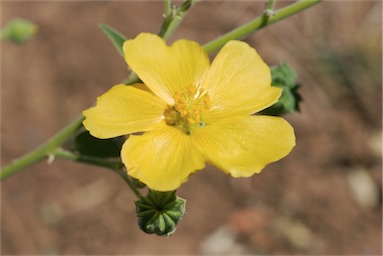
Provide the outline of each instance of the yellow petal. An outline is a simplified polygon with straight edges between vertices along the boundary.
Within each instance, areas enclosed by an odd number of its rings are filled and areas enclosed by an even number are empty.
[[[85,119],[83,123],[86,129],[94,136],[98,138],[110,138],[131,133],[151,130],[154,125],[159,123],[162,119],[163,112],[167,105],[163,100],[150,92],[133,87],[120,84],[113,87],[108,91],[97,99],[97,105],[83,112]]]
[[[157,95],[163,99],[169,104],[174,104],[173,96],[176,91],[180,91],[183,88],[189,86],[197,86],[201,84],[210,66],[209,59],[206,53],[200,45],[193,41],[183,40],[176,41],[171,47],[167,46],[163,39],[156,35],[145,33],[141,33],[134,39],[126,41],[123,46],[126,62],[131,68],[150,89]]]
[[[192,135],[193,140],[198,146],[205,157],[208,161],[224,171],[229,173],[234,177],[249,177],[255,173],[259,173],[267,164],[274,162],[284,157],[291,151],[295,144],[295,137],[293,129],[288,122],[281,118],[268,116],[250,116],[246,117],[230,119],[210,125],[200,129],[196,129]]]
[[[277,102],[282,92],[281,88],[271,87],[271,76],[269,67],[265,64],[256,51],[247,44],[239,41],[230,41],[223,47],[214,60],[203,84],[210,97],[212,104],[212,110],[206,114],[207,122],[211,122],[218,119],[229,116],[250,115],[268,107]]]
[[[197,148],[193,146],[189,136],[186,135],[176,128],[164,125],[155,128],[151,131],[139,136],[135,136],[131,135],[122,147],[121,156],[123,162],[127,168],[128,174],[146,184],[150,189],[160,191],[169,191],[177,189],[183,182],[185,182],[190,174],[204,167],[204,160]]]

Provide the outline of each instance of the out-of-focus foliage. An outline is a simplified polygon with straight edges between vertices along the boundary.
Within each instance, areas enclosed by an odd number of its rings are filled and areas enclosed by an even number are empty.
[[[15,19],[10,20],[1,31],[1,39],[10,41],[17,44],[22,44],[28,41],[29,40],[37,33],[38,29],[37,25],[28,20],[19,18],[15,18]]]

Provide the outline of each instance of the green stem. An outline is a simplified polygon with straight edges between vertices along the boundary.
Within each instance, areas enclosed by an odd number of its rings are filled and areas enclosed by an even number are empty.
[[[142,195],[138,190],[132,183],[131,180],[127,174],[127,173],[121,170],[116,171],[118,172],[118,173],[124,180],[133,192],[138,198],[142,197]]]
[[[21,170],[30,165],[37,162],[42,159],[52,155],[55,149],[68,139],[75,131],[81,127],[82,123],[83,117],[81,116],[65,127],[60,131],[43,144],[34,150],[15,160],[8,165],[1,169],[0,174],[0,180],[2,180]]]
[[[119,174],[124,180],[133,192],[138,197],[142,196],[140,192],[138,190],[132,183],[129,177],[125,171],[123,171],[123,164],[120,159],[110,159],[94,157],[77,154],[67,150],[65,150],[61,148],[57,148],[52,152],[52,156],[57,157],[64,158],[69,160],[76,161],[84,163],[91,164],[98,166],[107,168],[112,170]]]
[[[57,148],[50,154],[54,157],[58,157],[80,162],[94,165],[107,168],[114,170],[119,170],[123,168],[123,165],[120,159],[112,159],[95,157],[83,155],[59,148]]]
[[[304,10],[320,2],[322,0],[302,0],[283,8],[276,11],[275,10],[275,14],[269,17],[266,23],[264,23],[264,15],[260,16],[245,24],[233,30],[218,38],[207,43],[203,46],[207,53],[211,53],[223,47],[228,41],[233,40],[240,40],[262,28],[266,26],[277,22],[281,20]]]
[[[171,4],[171,0],[166,0],[164,1],[165,17],[166,17],[170,15],[171,15],[171,7],[172,9]]]
[[[274,15],[274,11],[273,10],[275,4],[275,0],[270,0],[266,3],[266,7],[262,17],[263,20],[262,21],[261,27],[266,26],[268,24],[270,16]]]
[[[266,5],[266,10],[265,8],[266,12],[268,10],[273,10],[276,0],[269,0]]]
[[[181,23],[181,22],[189,9],[195,4],[196,0],[185,0],[183,4],[178,8],[176,9],[172,9],[171,4],[169,0],[165,0],[165,17],[161,27],[158,35],[164,39],[166,41],[174,32]]]

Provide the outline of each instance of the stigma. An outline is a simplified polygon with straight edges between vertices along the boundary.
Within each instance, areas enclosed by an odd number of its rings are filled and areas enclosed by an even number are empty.
[[[193,130],[198,127],[202,127],[206,125],[203,121],[201,117],[201,113],[208,111],[211,107],[211,103],[209,95],[203,92],[203,88],[199,88],[198,90],[196,86],[187,86],[181,91],[177,91],[174,95],[174,105],[167,107],[164,112],[164,119],[166,124],[170,126],[174,126],[182,130],[186,135],[191,135]]]

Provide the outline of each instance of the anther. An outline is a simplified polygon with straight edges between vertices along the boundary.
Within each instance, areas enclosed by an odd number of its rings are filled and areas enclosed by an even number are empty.
[[[201,121],[201,117],[200,113],[209,110],[211,105],[210,98],[207,94],[202,96],[203,87],[198,89],[194,86],[186,86],[182,92],[178,91],[174,94],[174,98],[175,102],[174,106],[169,106],[164,112],[164,117],[166,124],[171,126],[175,126],[183,130],[185,134],[190,135],[193,129],[197,127],[203,127],[207,125]]]

